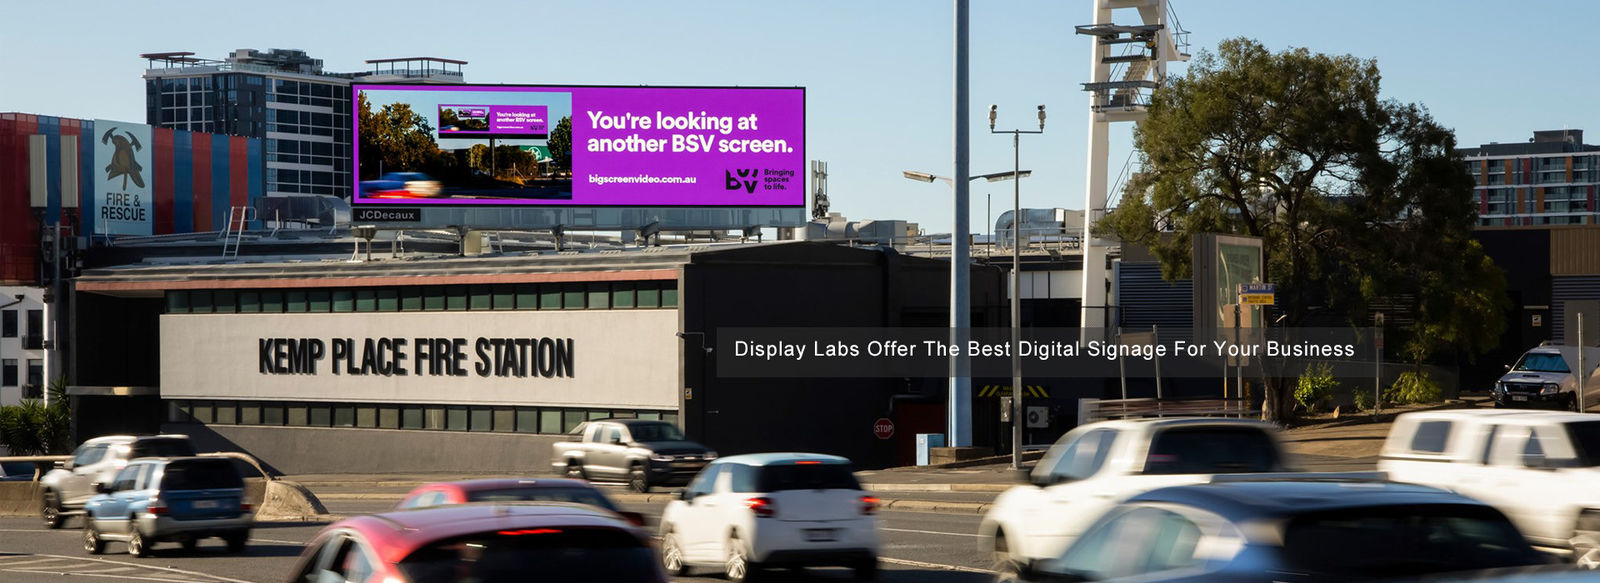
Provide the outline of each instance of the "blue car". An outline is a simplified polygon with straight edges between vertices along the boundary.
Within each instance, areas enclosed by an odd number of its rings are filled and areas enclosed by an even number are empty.
[[[1504,514],[1487,505],[1441,489],[1383,481],[1380,475],[1246,474],[1216,478],[1212,483],[1161,488],[1135,496],[1104,514],[1058,558],[1035,562],[1010,576],[1026,581],[1060,583],[1095,581],[1183,582],[1187,583],[1352,582],[1436,576],[1442,574],[1545,565],[1552,561],[1531,547]]]
[[[177,541],[187,550],[195,549],[199,540],[210,537],[222,537],[229,552],[238,553],[245,548],[253,520],[252,507],[244,500],[244,482],[230,460],[218,458],[187,457],[183,458],[146,458],[133,461],[117,473],[111,484],[95,484],[98,493],[85,506],[84,547],[91,555],[103,552],[108,541],[126,542],[129,554],[140,557],[148,556],[156,542]]]

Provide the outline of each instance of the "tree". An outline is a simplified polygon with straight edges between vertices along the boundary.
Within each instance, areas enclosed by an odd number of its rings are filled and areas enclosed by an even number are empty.
[[[407,103],[390,103],[374,112],[364,92],[357,96],[361,138],[360,151],[363,160],[377,162],[363,165],[361,179],[375,179],[382,172],[426,170],[440,162],[441,154],[433,135],[433,130],[426,117],[413,111]]]
[[[554,171],[571,171],[572,144],[571,135],[571,116],[564,116],[550,133],[547,142],[553,160],[551,165]]]
[[[1279,285],[1278,302],[1286,327],[1305,324],[1312,313],[1346,313],[1345,324],[1365,325],[1365,306],[1377,300],[1405,303],[1417,320],[1408,331],[1407,355],[1419,363],[1447,346],[1473,353],[1493,344],[1503,329],[1504,277],[1469,236],[1476,217],[1471,180],[1455,147],[1454,133],[1436,123],[1423,107],[1379,98],[1380,76],[1376,61],[1311,53],[1303,48],[1273,53],[1251,39],[1229,39],[1214,54],[1203,52],[1182,76],[1174,77],[1153,93],[1148,116],[1134,132],[1143,168],[1129,183],[1120,206],[1097,224],[1097,230],[1152,248],[1169,280],[1189,275],[1193,234],[1211,232],[1262,237],[1268,277]],[[1279,385],[1267,388],[1268,411],[1278,420],[1289,413],[1289,386]]]

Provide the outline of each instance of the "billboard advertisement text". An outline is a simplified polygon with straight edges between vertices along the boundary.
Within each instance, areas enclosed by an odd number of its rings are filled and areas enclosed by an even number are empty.
[[[95,120],[95,153],[93,174],[97,235],[151,235],[153,226],[152,182],[154,169],[152,131],[151,126],[107,120]]]
[[[805,205],[805,132],[804,89],[796,88],[591,87],[434,85],[356,85],[352,86],[359,107],[354,124],[359,185],[353,201],[357,204],[564,206],[680,206],[797,207]]]

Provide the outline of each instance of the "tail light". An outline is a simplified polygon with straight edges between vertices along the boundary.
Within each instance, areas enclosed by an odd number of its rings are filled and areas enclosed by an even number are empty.
[[[163,515],[168,513],[168,508],[163,499],[158,496],[152,498],[146,510],[149,514],[156,515]]]
[[[248,503],[241,503],[239,507],[241,512],[250,512],[253,510],[253,506]]]
[[[772,499],[764,497],[756,497],[745,500],[745,506],[750,509],[755,516],[760,517],[774,517],[776,514],[776,507],[775,503]]]
[[[874,515],[880,504],[880,498],[873,496],[862,496],[860,499],[862,505],[861,512],[864,515]]]

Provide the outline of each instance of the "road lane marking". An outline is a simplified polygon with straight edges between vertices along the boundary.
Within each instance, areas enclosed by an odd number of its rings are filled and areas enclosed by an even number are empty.
[[[44,571],[24,569],[0,569],[0,571],[7,572],[65,576],[77,576],[111,578],[123,580],[131,580],[150,581],[168,583],[201,583],[193,579],[173,579],[127,575],[98,574],[63,571]]]
[[[73,561],[80,561],[95,562],[123,566],[128,566],[190,576],[231,583],[256,583],[251,581],[230,578],[218,575],[167,567],[137,564],[121,561],[84,557],[78,557],[47,554],[34,554],[30,556]],[[17,563],[4,563],[0,567],[12,568]]]
[[[930,569],[934,569],[949,570],[963,572],[987,574],[994,574],[993,570],[980,569],[969,567],[900,559],[885,557],[880,557],[879,561],[892,564]]]
[[[280,544],[289,544],[301,546],[306,545],[308,541],[299,541],[277,540],[273,539],[251,538],[250,542],[262,542]]]
[[[909,529],[903,529],[882,527],[881,530],[887,531],[913,533],[968,537],[982,537],[978,534],[935,531]]]

